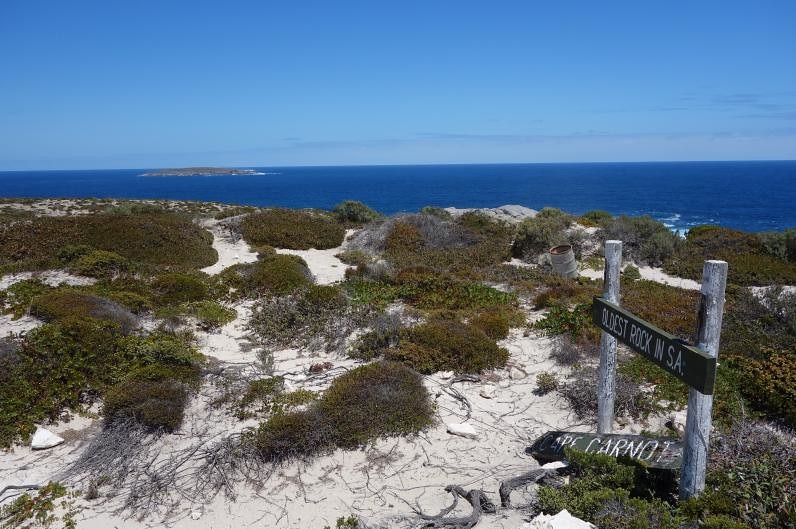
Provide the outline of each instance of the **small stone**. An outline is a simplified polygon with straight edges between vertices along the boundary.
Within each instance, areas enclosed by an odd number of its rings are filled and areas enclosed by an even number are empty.
[[[31,441],[31,449],[38,450],[51,448],[63,443],[64,439],[44,428],[38,427]]]
[[[438,377],[443,380],[446,380],[452,378],[454,374],[453,371],[442,371],[438,373]]]
[[[491,399],[495,398],[496,394],[496,390],[495,386],[489,385],[491,386],[485,386],[480,389],[479,395],[483,398],[487,399]]]
[[[192,520],[197,520],[202,516],[202,512],[200,511],[191,511],[190,516]]]
[[[478,439],[478,434],[474,427],[468,424],[451,423],[446,425],[448,433],[459,436],[471,439]]]
[[[527,375],[527,374],[524,370],[514,367],[510,369],[509,376],[512,380],[517,380],[524,379]]]
[[[541,466],[540,468],[548,470],[554,470],[567,467],[568,463],[565,461],[554,461],[549,463],[548,463]]]

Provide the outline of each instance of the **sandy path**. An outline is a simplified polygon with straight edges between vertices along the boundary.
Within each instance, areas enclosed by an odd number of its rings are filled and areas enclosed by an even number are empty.
[[[213,234],[214,237],[212,245],[217,252],[219,257],[217,262],[200,270],[210,275],[215,275],[232,265],[242,263],[249,263],[257,260],[257,253],[251,251],[247,243],[241,238],[235,238],[222,226],[218,220],[212,219],[207,219],[202,222],[202,226]]]
[[[335,248],[323,250],[312,249],[304,250],[276,249],[278,253],[296,255],[302,257],[307,264],[317,284],[331,284],[345,280],[345,272],[349,267],[335,256],[345,250],[346,242],[349,238],[357,230],[347,230],[343,244]]]
[[[639,266],[639,271],[642,278],[643,279],[666,285],[688,290],[700,290],[701,284],[693,280],[669,275],[660,268],[645,266]],[[602,280],[604,273],[603,269],[598,270],[587,268],[579,271],[581,276],[596,280]]]

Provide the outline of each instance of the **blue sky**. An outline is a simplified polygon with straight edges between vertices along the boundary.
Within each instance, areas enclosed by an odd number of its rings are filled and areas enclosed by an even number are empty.
[[[353,164],[771,159],[796,159],[796,1],[631,1],[361,1],[154,1],[112,2],[3,0],[0,4],[0,170],[78,168],[153,167],[204,164],[246,166]]]

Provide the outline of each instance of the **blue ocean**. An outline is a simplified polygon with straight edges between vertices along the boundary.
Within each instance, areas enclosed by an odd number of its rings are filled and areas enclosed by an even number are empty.
[[[344,199],[359,200],[386,214],[419,209],[424,206],[491,207],[507,204],[518,204],[537,209],[551,205],[578,214],[594,209],[603,209],[615,214],[650,215],[679,231],[695,225],[709,223],[750,231],[779,230],[796,226],[796,161],[752,161],[748,162],[687,162],[518,164],[285,167],[258,167],[260,175],[184,176],[162,177],[142,176],[146,169],[0,172],[0,197],[69,197],[181,199],[267,206],[330,208]]]

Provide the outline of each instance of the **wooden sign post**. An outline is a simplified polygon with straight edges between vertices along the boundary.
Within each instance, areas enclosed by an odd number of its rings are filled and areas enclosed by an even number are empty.
[[[680,498],[687,499],[704,491],[709,439],[711,429],[713,396],[711,392],[706,394],[692,387],[689,390],[685,437],[685,446],[680,485]],[[716,362],[718,356],[723,315],[728,264],[723,261],[710,260],[705,262],[703,268],[703,279],[698,313],[697,330],[697,347],[705,352]]]
[[[600,357],[597,394],[598,398],[597,431],[603,435],[611,432],[614,419],[616,354],[617,343],[616,338],[607,332],[603,331],[601,337]],[[610,240],[605,242],[605,263],[603,296],[610,302],[618,305],[619,299],[620,276],[622,255],[622,241]]]
[[[593,321],[602,331],[598,393],[598,434],[610,433],[614,415],[614,392],[616,361],[616,342],[620,342],[690,386],[679,495],[685,500],[704,490],[709,438],[711,427],[712,397],[715,381],[728,266],[725,261],[706,261],[703,270],[703,278],[698,315],[697,346],[692,346],[621,308],[618,303],[619,280],[618,270],[621,259],[621,241],[607,241],[605,251],[606,259],[604,297],[595,299],[592,308]]]

